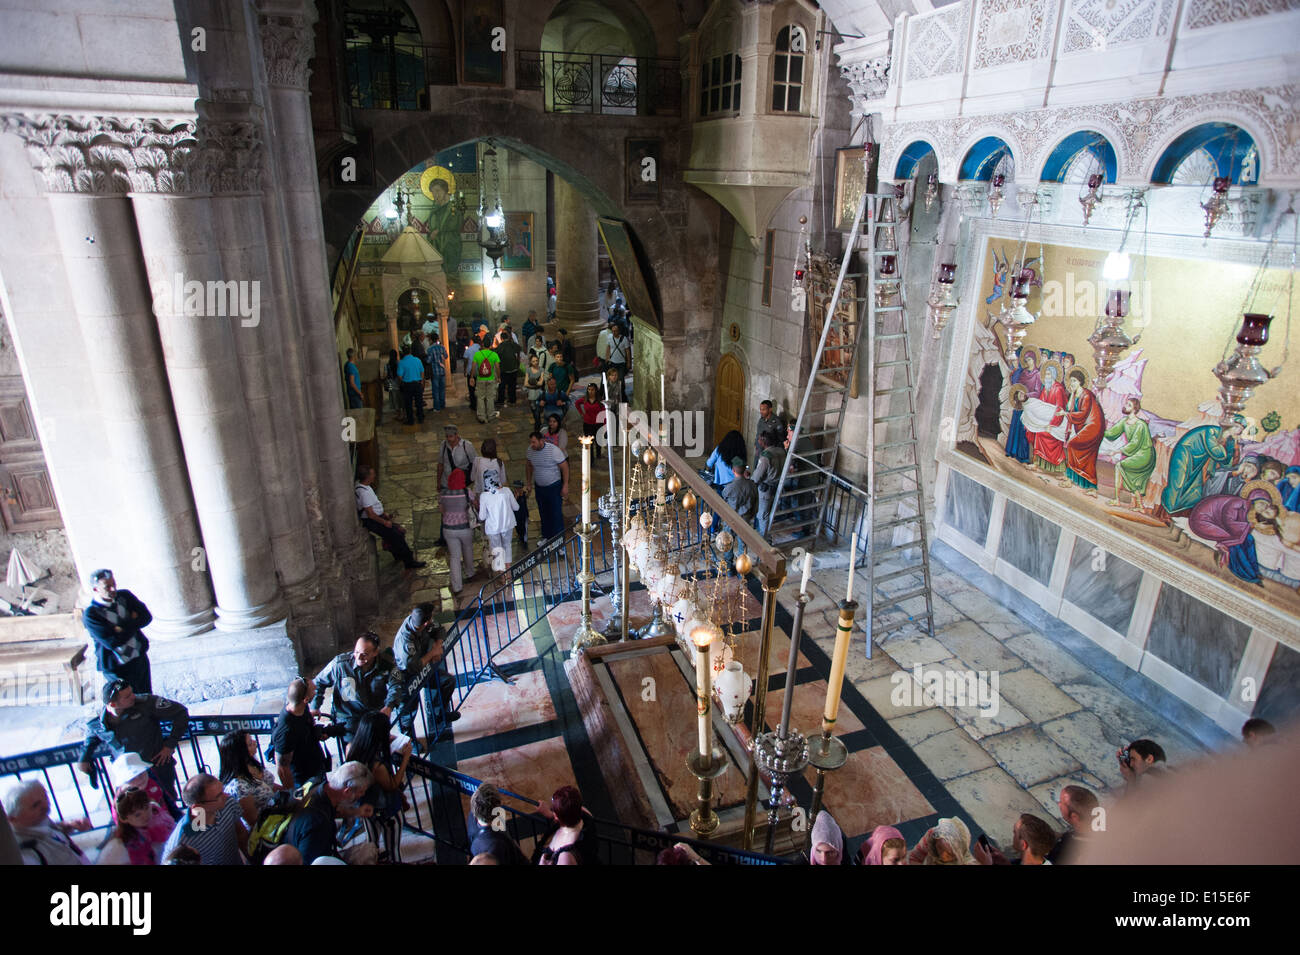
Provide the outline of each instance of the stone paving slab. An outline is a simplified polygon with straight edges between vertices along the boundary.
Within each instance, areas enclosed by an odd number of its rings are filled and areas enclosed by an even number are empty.
[[[1026,788],[1081,769],[1077,760],[1059,747],[1039,729],[1033,726],[1024,726],[1005,733],[983,739],[981,744],[1000,766]]]

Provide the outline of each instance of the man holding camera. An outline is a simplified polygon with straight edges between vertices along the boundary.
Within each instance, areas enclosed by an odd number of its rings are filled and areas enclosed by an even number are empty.
[[[279,715],[272,736],[271,745],[276,757],[276,768],[279,781],[287,789],[292,789],[325,772],[329,767],[329,760],[320,743],[327,733],[316,724],[308,709],[308,698],[314,694],[315,688],[311,681],[298,677],[289,685],[285,707]]]
[[[333,718],[345,725],[344,740],[351,743],[362,715],[371,710],[379,710],[389,717],[393,706],[400,700],[400,689],[392,662],[380,656],[379,638],[372,632],[366,632],[357,639],[352,652],[339,654],[323,668],[314,680],[315,690],[311,712],[312,716],[320,716],[326,690],[333,688]]]
[[[434,704],[432,686],[436,682],[439,688],[445,722],[454,722],[461,714],[450,711],[450,703],[456,684],[455,679],[436,668],[443,657],[443,631],[433,620],[434,604],[422,603],[413,610],[404,621],[394,639],[393,648],[397,682],[401,692],[401,700],[396,713],[399,729],[412,740],[412,752],[418,755],[426,750],[429,740],[422,746],[416,738],[415,723],[421,691],[427,708],[432,714]],[[428,675],[420,692],[411,692],[411,683],[417,679],[426,666],[434,664],[435,669]]]

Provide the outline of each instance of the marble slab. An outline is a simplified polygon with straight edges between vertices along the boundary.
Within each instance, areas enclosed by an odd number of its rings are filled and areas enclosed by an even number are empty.
[[[1278,727],[1300,716],[1300,653],[1283,644],[1278,644],[1263,680],[1261,691],[1254,709],[1254,715],[1268,720]]]
[[[983,545],[987,537],[994,492],[954,470],[949,470],[945,508],[945,522],[951,525],[966,537],[978,544]]]
[[[824,679],[799,684],[795,687],[791,713],[791,726],[809,736],[820,732],[828,685]],[[864,729],[864,725],[852,712],[847,705],[840,704],[834,735],[841,737]],[[786,690],[769,690],[766,700],[767,724],[769,728],[776,728],[779,724]]]
[[[1045,586],[1050,582],[1060,531],[1059,526],[1008,499],[1004,518],[999,546],[999,557]]]
[[[457,743],[510,731],[522,727],[545,723],[556,719],[556,711],[543,673],[540,669],[514,676],[512,685],[494,681],[478,684],[469,695],[460,709],[461,717],[454,726],[454,735]]]
[[[1143,572],[1131,564],[1103,550],[1081,537],[1076,539],[1072,553],[1063,596],[1067,600],[1121,634],[1127,634]]]
[[[1144,649],[1220,695],[1225,695],[1233,688],[1232,683],[1251,631],[1251,627],[1173,587],[1163,586],[1160,592]]]
[[[629,718],[635,727],[647,759],[676,820],[685,820],[695,805],[699,783],[686,767],[687,755],[697,748],[696,700],[693,686],[689,685],[670,652],[665,649],[660,652],[612,659],[605,664],[616,685]],[[733,763],[729,771],[714,781],[715,810],[743,804],[746,788],[743,774]],[[646,699],[646,677],[653,680],[653,699]]]
[[[456,769],[460,772],[539,801],[550,797],[555,790],[565,785],[575,785],[573,768],[563,738],[558,736],[502,751],[490,753],[458,762]]]
[[[894,825],[932,814],[935,810],[892,759],[878,746],[850,753],[846,765],[827,775],[823,805],[829,810],[848,838],[865,835],[878,825]],[[810,786],[815,782],[815,771],[810,768],[804,772]]]

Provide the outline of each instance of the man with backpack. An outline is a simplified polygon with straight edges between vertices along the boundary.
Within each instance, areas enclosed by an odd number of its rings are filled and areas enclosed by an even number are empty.
[[[322,857],[346,858],[351,864],[373,864],[377,857],[377,848],[370,842],[341,853],[338,845],[336,817],[370,817],[374,807],[360,802],[375,779],[369,769],[359,762],[346,762],[333,771],[310,780],[292,793],[282,792],[259,814],[248,838],[248,853],[254,864],[262,864],[268,855],[280,846],[293,846],[301,854],[303,865],[310,865]]]
[[[483,346],[473,355],[473,365],[477,383],[477,414],[479,423],[486,423],[490,419],[500,415],[495,409],[496,388],[501,360],[498,354],[493,350],[491,340],[485,337]]]

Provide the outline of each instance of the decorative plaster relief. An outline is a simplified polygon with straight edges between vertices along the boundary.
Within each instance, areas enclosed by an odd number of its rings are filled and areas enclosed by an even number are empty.
[[[259,20],[259,30],[270,85],[296,88],[306,90],[310,73],[308,62],[314,55],[314,34],[311,22],[304,16],[288,16],[260,15]]]
[[[22,137],[30,160],[49,192],[89,194],[159,193],[191,194],[258,191],[263,165],[262,127],[249,120],[227,121],[100,116],[32,115],[17,113],[0,116],[3,130]]]
[[[1175,5],[1174,0],[1071,0],[1067,9],[1066,34],[1062,52],[1067,53],[1108,49],[1167,36],[1170,30]]]
[[[1146,181],[1164,147],[1178,135],[1201,122],[1228,121],[1243,126],[1255,140],[1262,162],[1261,185],[1269,185],[1271,180],[1294,177],[1300,163],[1300,83],[1282,86],[1043,109],[1007,114],[888,124],[882,133],[882,168],[892,168],[906,146],[921,138],[935,146],[942,180],[955,181],[964,148],[968,147],[974,134],[999,136],[1010,145],[1020,166],[1036,176],[1051,150],[1066,134],[1090,128],[1105,135],[1117,152],[1119,178],[1130,181]]]
[[[983,0],[978,9],[973,70],[977,70],[1043,58],[1050,56],[1056,13],[1056,3],[1045,0]]]
[[[883,56],[864,61],[844,63],[841,66],[841,74],[849,86],[855,103],[864,103],[883,98],[888,90],[889,80],[889,56]]]
[[[1185,20],[1186,29],[1200,29],[1267,15],[1300,9],[1300,0],[1190,0],[1188,13]]]
[[[908,23],[906,80],[912,81],[963,72],[965,63],[968,4],[960,3],[944,7],[932,14],[912,18]]]

